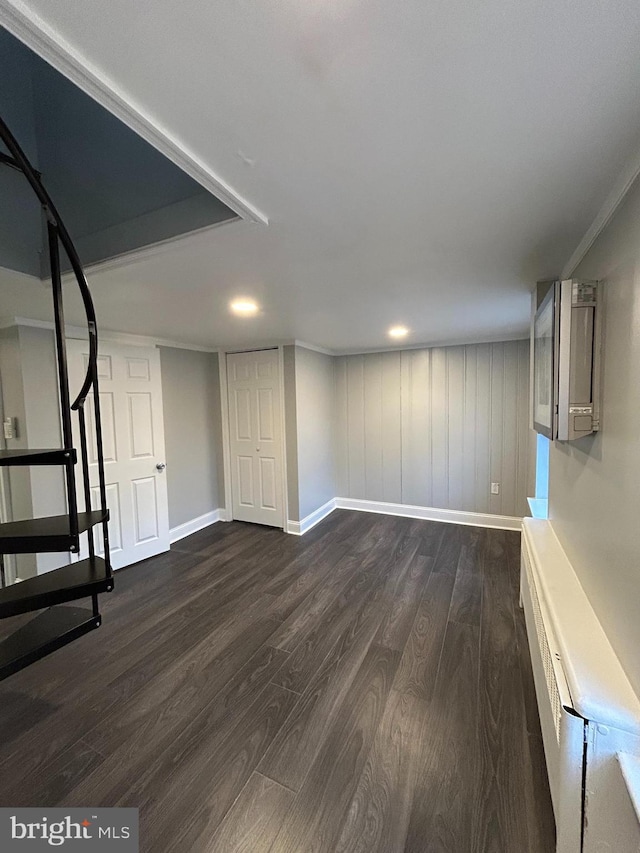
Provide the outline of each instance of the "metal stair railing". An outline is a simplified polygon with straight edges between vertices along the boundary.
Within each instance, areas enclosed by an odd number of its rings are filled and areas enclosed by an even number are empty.
[[[0,138],[10,153],[10,157],[0,151],[0,161],[22,172],[39,200],[47,220],[47,231],[54,303],[55,332],[63,439],[65,448],[70,451],[73,445],[71,412],[76,411],[78,415],[84,499],[87,512],[91,509],[91,490],[85,406],[88,396],[92,395],[96,447],[100,508],[103,515],[102,526],[104,559],[109,577],[112,573],[109,555],[108,518],[103,450],[103,442],[99,395],[98,366],[98,339],[95,309],[81,262],[68,232],[62,220],[42,182],[40,173],[32,167],[24,152],[4,121],[0,117]],[[89,340],[89,357],[84,381],[78,395],[70,402],[65,335],[61,269],[59,249],[60,243],[66,253],[82,298],[86,316]],[[66,482],[68,499],[70,535],[76,542],[71,551],[78,551],[78,516],[76,486],[73,465],[67,465]],[[88,531],[89,557],[95,558],[94,529]],[[93,595],[94,616],[98,615],[97,595]]]

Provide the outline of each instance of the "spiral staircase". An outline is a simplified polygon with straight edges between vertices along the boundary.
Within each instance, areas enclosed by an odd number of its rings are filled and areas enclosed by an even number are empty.
[[[63,469],[66,484],[67,512],[63,515],[0,523],[0,620],[42,610],[0,643],[0,679],[5,678],[98,627],[101,622],[98,594],[114,589],[109,554],[109,537],[97,367],[98,343],[95,310],[80,260],[66,229],[36,170],[32,167],[11,131],[0,117],[0,139],[9,153],[0,152],[0,166],[17,170],[23,174],[41,205],[46,219],[55,325],[55,336],[63,447],[59,448],[16,450],[0,450],[0,467],[35,466],[57,466]],[[84,305],[89,337],[89,355],[84,382],[75,397],[71,398],[68,379],[60,252],[61,246],[68,259]],[[80,536],[88,533],[88,557],[18,583],[6,585],[3,555],[60,552],[80,553]],[[92,463],[97,463],[97,488],[90,482],[87,422],[87,407],[93,408]],[[79,511],[76,487],[76,466],[79,462],[81,469],[85,511]],[[78,417],[79,454],[73,444],[73,416]],[[96,554],[96,532],[102,529],[102,557]],[[91,598],[91,607],[66,606],[70,602]]]

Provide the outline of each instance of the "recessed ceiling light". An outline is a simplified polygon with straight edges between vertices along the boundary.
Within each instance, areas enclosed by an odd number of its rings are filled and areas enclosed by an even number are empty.
[[[256,302],[250,299],[240,298],[230,302],[230,308],[233,313],[240,316],[254,316],[258,311],[258,306]]]
[[[399,339],[405,337],[409,331],[407,327],[403,326],[392,326],[388,331],[388,335],[393,338]]]

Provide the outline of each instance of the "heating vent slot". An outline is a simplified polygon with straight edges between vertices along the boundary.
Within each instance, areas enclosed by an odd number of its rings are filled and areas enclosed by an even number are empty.
[[[553,666],[552,653],[549,647],[536,587],[533,577],[527,549],[523,547],[523,556],[532,603],[532,609],[538,643],[544,670],[548,694],[553,716],[557,741],[560,743],[560,725],[562,713],[562,704]]]

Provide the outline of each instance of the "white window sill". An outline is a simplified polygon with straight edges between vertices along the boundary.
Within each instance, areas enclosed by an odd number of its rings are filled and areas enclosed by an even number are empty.
[[[527,498],[532,517],[540,519],[548,519],[548,499],[534,498]]]

